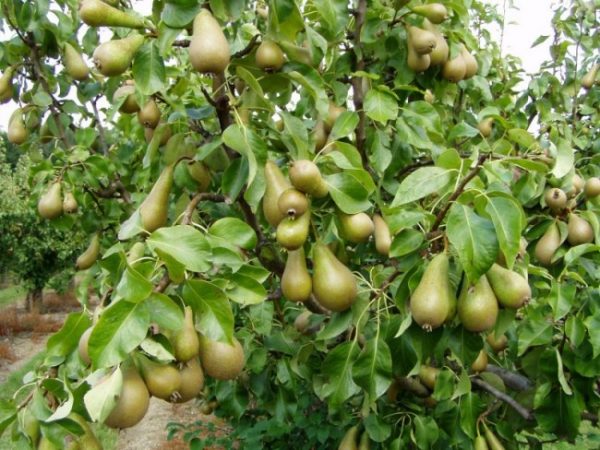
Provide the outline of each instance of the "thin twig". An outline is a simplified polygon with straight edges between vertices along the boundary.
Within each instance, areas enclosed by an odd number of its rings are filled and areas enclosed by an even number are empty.
[[[501,367],[492,364],[488,364],[486,370],[500,377],[503,381],[505,385],[511,389],[518,391],[525,391],[530,389],[533,387],[533,383],[527,378],[520,374],[513,372]]]
[[[534,417],[532,411],[526,408],[511,397],[503,392],[502,392],[486,382],[479,378],[472,378],[472,384],[489,393],[498,399],[504,402],[510,406],[520,415],[527,420],[533,420]]]
[[[182,217],[181,224],[188,225],[191,223],[193,214],[197,206],[201,201],[206,200],[217,202],[223,202],[230,203],[230,199],[224,195],[211,193],[202,192],[195,195],[188,204]]]
[[[260,37],[260,34],[255,34],[251,39],[245,48],[237,52],[232,55],[232,58],[241,58],[250,53],[251,53],[254,48],[254,47],[258,45],[258,41]]]

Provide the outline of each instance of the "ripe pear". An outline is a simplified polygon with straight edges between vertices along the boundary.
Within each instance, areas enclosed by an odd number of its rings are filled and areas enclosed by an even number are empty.
[[[173,182],[174,165],[172,164],[165,167],[159,178],[156,182],[148,195],[140,206],[139,211],[144,229],[150,233],[166,224],[168,216],[168,201],[170,192]]]
[[[466,70],[465,74],[464,79],[468,79],[472,77],[477,73],[478,69],[478,65],[477,61],[473,55],[468,51],[464,45],[461,45],[461,54],[466,66]]]
[[[301,246],[299,249],[288,252],[288,256],[283,274],[281,278],[281,290],[283,294],[288,300],[296,302],[305,302],[309,298],[312,291],[312,281],[309,273],[307,269],[304,250]]]
[[[89,355],[88,346],[90,336],[93,330],[93,327],[91,327],[84,331],[84,332],[81,336],[78,342],[78,352],[81,359],[87,367],[91,362]]]
[[[358,434],[358,426],[353,426],[347,430],[340,443],[337,450],[358,450],[357,442]]]
[[[128,114],[132,114],[140,111],[140,107],[135,96],[136,89],[135,84],[133,80],[128,80],[121,86],[115,90],[113,97],[113,103],[116,103],[121,97],[126,97],[119,109],[120,112]]]
[[[328,134],[325,129],[324,122],[319,119],[316,123],[312,135],[315,145],[315,149],[317,152],[324,148],[327,143],[328,138]]]
[[[373,217],[374,229],[375,245],[376,249],[381,255],[388,256],[392,241],[392,239],[389,227],[384,219],[380,215],[376,214]]]
[[[203,371],[198,359],[197,357],[187,362],[180,371],[181,384],[178,391],[180,395],[174,399],[177,403],[184,403],[198,396],[204,386],[204,382],[205,380]]]
[[[531,299],[531,289],[526,279],[518,273],[494,263],[487,273],[486,276],[499,304],[507,308],[517,309],[523,305]]]
[[[160,121],[161,113],[156,103],[153,99],[150,99],[140,110],[137,114],[139,123],[143,126],[147,128],[156,128]]]
[[[193,310],[188,305],[184,309],[184,321],[182,327],[173,335],[172,342],[175,358],[181,362],[186,362],[199,355],[199,339],[195,328]]]
[[[206,9],[202,9],[195,18],[193,24],[193,34],[191,38],[189,49],[189,58],[193,68],[201,73],[221,73],[225,71],[230,61],[230,50],[228,42],[219,24],[212,15],[210,11]]]
[[[211,181],[211,177],[210,173],[205,165],[200,161],[193,161],[188,163],[188,172],[191,177],[198,185],[197,192],[203,192],[207,191]]]
[[[285,178],[283,174],[275,163],[271,161],[267,161],[265,165],[264,171],[266,187],[262,202],[263,210],[266,220],[270,225],[275,227],[285,218],[285,214],[282,214],[279,208],[278,203],[279,198],[283,192],[291,187],[289,183]]]
[[[594,198],[600,195],[600,178],[596,177],[593,177],[588,179],[585,183],[584,190],[585,196],[588,198]]]
[[[418,285],[412,294],[410,301],[410,310],[414,321],[421,326],[424,330],[429,331],[437,328],[443,324],[449,315],[454,296],[449,283],[449,260],[446,253],[442,252],[434,257],[426,268],[424,273]]]
[[[407,59],[407,64],[410,69],[418,73],[423,72],[429,68],[431,64],[431,58],[429,54],[422,55],[416,52],[409,42],[408,48]]]
[[[256,65],[260,68],[266,71],[276,71],[282,68],[285,61],[284,55],[280,47],[274,42],[270,40],[265,40],[260,45],[257,50],[255,55]]]
[[[557,212],[563,210],[567,205],[567,196],[564,191],[558,188],[553,188],[546,191],[544,198],[547,206],[553,211]]]
[[[448,11],[444,5],[439,3],[429,3],[429,4],[414,6],[416,7],[411,8],[412,12],[418,14],[427,18],[431,22],[435,24],[439,24],[448,18]]]
[[[98,234],[94,234],[91,240],[87,249],[77,258],[76,262],[76,266],[77,270],[86,270],[93,266],[97,259],[99,255],[100,251],[100,239]]]
[[[581,81],[582,86],[586,89],[588,89],[588,90],[592,88],[595,82],[597,75],[598,72],[600,68],[600,64],[595,64],[584,76]]]
[[[421,365],[418,376],[421,383],[429,389],[434,391],[437,378],[441,369],[425,365]]]
[[[489,449],[490,450],[504,450],[504,446],[502,444],[492,431],[484,424],[485,432],[485,436]]]
[[[93,61],[96,67],[101,74],[109,77],[119,75],[125,72],[129,67],[137,51],[144,42],[144,37],[139,34],[133,34],[124,38],[108,41],[98,46],[93,53]]]
[[[17,108],[10,117],[7,132],[8,141],[16,145],[19,145],[25,142],[29,134],[23,118],[23,112],[21,108]]]
[[[317,165],[313,162],[309,160],[298,160],[291,163],[289,171],[290,180],[294,187],[300,191],[304,192],[317,198],[320,198],[326,196],[328,192],[328,187],[325,181],[322,177],[321,173]]]
[[[317,301],[324,307],[332,311],[339,312],[348,309],[353,303],[357,295],[357,285],[355,277],[349,269],[336,258],[327,245],[317,241],[313,250],[313,293]]]
[[[333,102],[330,101],[329,104],[328,113],[323,122],[324,122],[325,130],[329,133],[333,127],[337,119],[342,113],[346,111],[346,108],[342,106],[339,106]]]
[[[471,365],[471,370],[476,373],[482,372],[486,370],[488,363],[488,356],[485,350],[481,350],[478,355],[478,356],[475,360]]]
[[[561,240],[560,231],[557,223],[552,223],[537,243],[534,252],[536,259],[544,266],[551,266],[553,256],[561,245]]]
[[[130,368],[125,370],[123,377],[123,385],[117,403],[104,423],[111,428],[119,428],[119,429],[132,427],[142,420],[148,409],[150,397],[147,387],[137,370]]]
[[[72,192],[67,192],[65,195],[63,202],[63,212],[67,214],[75,213],[78,209],[78,205],[77,201],[74,196]]]
[[[299,333],[303,333],[307,330],[310,323],[310,318],[312,314],[312,312],[307,310],[299,314],[296,318],[294,322],[294,327]]]
[[[280,245],[289,250],[295,250],[301,247],[307,239],[309,231],[311,215],[309,210],[299,217],[287,217],[281,221],[277,227],[276,236],[277,241]]]
[[[479,435],[475,438],[475,439],[473,443],[473,449],[476,450],[489,450],[489,448],[487,444],[487,442],[483,436]]]
[[[467,66],[465,60],[460,52],[455,58],[449,60],[443,65],[442,72],[442,76],[447,80],[456,83],[464,79],[467,71]]]
[[[66,42],[63,52],[63,62],[67,74],[77,81],[82,81],[88,78],[89,74],[89,69],[80,52],[70,44]]]
[[[371,218],[367,214],[363,212],[356,214],[351,214],[351,215],[339,212],[338,217],[340,221],[342,234],[344,238],[354,243],[358,243],[367,241],[374,231],[374,224]]]
[[[569,214],[568,227],[568,234],[567,238],[569,243],[573,246],[592,242],[594,239],[594,231],[589,222],[573,213]]]
[[[245,360],[243,348],[237,339],[233,337],[233,345],[226,343],[211,340],[201,335],[200,340],[200,357],[203,369],[207,375],[219,380],[231,380],[236,378],[241,372],[244,366]]]
[[[498,302],[490,285],[484,274],[472,287],[466,279],[458,301],[457,309],[460,320],[464,328],[470,331],[475,332],[487,331],[493,328],[496,322],[498,314]]]
[[[79,14],[82,21],[88,25],[94,27],[106,26],[111,27],[136,28],[144,28],[144,19],[122,11],[100,0],[81,0],[79,8]]]
[[[289,217],[296,217],[305,213],[309,207],[309,203],[305,194],[293,188],[291,188],[284,191],[280,196],[278,200],[278,206],[281,213]]]
[[[502,351],[507,348],[508,344],[508,338],[503,334],[497,339],[494,332],[491,333],[486,336],[486,340],[487,342],[495,353],[498,353]]]
[[[412,47],[417,54],[422,55],[430,54],[433,50],[437,44],[437,40],[435,34],[430,31],[409,25],[408,30],[408,43],[409,47]]]
[[[12,79],[14,74],[14,70],[12,67],[8,67],[5,71],[0,78],[0,104],[6,103],[12,99],[13,92],[13,88]]]
[[[175,365],[169,364],[161,364],[150,360],[144,357],[140,357],[141,372],[148,391],[151,395],[164,400],[168,400],[172,398],[177,398],[177,393],[181,385],[181,377],[179,372]]]
[[[53,219],[59,217],[63,212],[61,188],[61,182],[56,180],[40,198],[37,206],[40,216],[46,219]]]
[[[478,123],[477,127],[481,135],[485,138],[489,137],[490,136],[492,132],[493,118],[489,117],[484,119]]]

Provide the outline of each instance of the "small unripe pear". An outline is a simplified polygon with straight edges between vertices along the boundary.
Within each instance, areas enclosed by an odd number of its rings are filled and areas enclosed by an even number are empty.
[[[512,271],[494,263],[487,273],[486,276],[491,286],[498,301],[503,307],[516,309],[519,308],[531,299],[531,289],[526,279],[516,272]]]
[[[337,119],[342,113],[346,111],[346,108],[338,105],[330,101],[329,106],[328,113],[323,122],[324,122],[325,130],[329,133],[333,127]]]
[[[301,247],[307,239],[309,233],[311,213],[308,211],[298,217],[287,217],[282,220],[277,227],[276,238],[278,243],[289,250],[295,250]]]
[[[498,314],[498,303],[493,291],[485,275],[484,274],[473,287],[465,280],[461,294],[458,301],[457,309],[460,320],[464,328],[470,331],[475,332],[487,331],[493,328],[496,322]]]
[[[481,350],[478,356],[472,364],[471,366],[471,370],[476,373],[482,372],[486,370],[488,363],[488,356],[485,350]]]
[[[198,396],[202,390],[205,380],[203,371],[198,359],[197,357],[187,362],[180,370],[181,384],[178,391],[179,395],[178,397],[173,399],[178,403],[184,403]]]
[[[293,188],[291,188],[284,191],[280,196],[278,200],[278,206],[281,213],[291,217],[297,217],[305,213],[310,206],[305,194]]]
[[[38,204],[38,211],[41,217],[48,219],[53,219],[58,217],[62,214],[63,210],[61,188],[61,182],[56,180],[50,187],[47,192],[40,197]]]
[[[155,397],[165,400],[168,400],[172,398],[176,399],[178,395],[177,393],[181,385],[181,377],[179,372],[175,366],[171,364],[160,364],[143,357],[141,360],[141,369],[143,378],[150,394]]]
[[[288,256],[283,274],[281,278],[281,290],[283,294],[288,300],[298,302],[304,302],[309,298],[312,291],[312,280],[307,269],[304,250],[301,246],[299,249],[288,252]]]
[[[126,71],[130,66],[135,54],[144,41],[144,37],[138,34],[134,34],[125,38],[108,41],[98,46],[93,53],[93,61],[96,67],[101,74],[109,77],[119,75]]]
[[[173,336],[172,341],[175,358],[181,362],[186,362],[199,355],[199,339],[195,328],[193,312],[190,306],[186,306],[184,310],[184,322],[182,327]]]
[[[146,198],[140,206],[139,211],[143,227],[146,231],[151,232],[165,225],[168,217],[168,201],[170,192],[173,182],[173,175],[174,165],[171,164],[165,167],[159,178]]]
[[[315,143],[315,149],[318,153],[327,143],[328,138],[328,134],[325,128],[323,120],[318,120],[315,125],[312,135],[313,139]]]
[[[197,192],[205,192],[208,188],[210,184],[211,180],[211,176],[209,171],[207,167],[200,161],[193,161],[187,164],[188,172],[191,177],[198,185]]]
[[[143,419],[148,409],[150,397],[147,387],[140,375],[135,369],[131,368],[125,371],[123,375],[123,385],[117,403],[105,421],[105,425],[111,428],[128,428],[134,426]]]
[[[278,205],[279,198],[283,192],[291,187],[281,171],[275,163],[271,161],[267,161],[264,170],[266,187],[262,202],[263,212],[267,221],[272,226],[276,226],[287,216],[281,212]]]
[[[431,390],[435,389],[436,380],[440,372],[440,369],[425,365],[421,365],[418,376],[422,384]]]
[[[78,81],[82,81],[88,78],[89,74],[89,69],[82,56],[80,52],[74,47],[70,44],[66,43],[64,47],[63,60],[66,72],[73,78]]]
[[[489,117],[488,117],[479,122],[477,127],[482,136],[486,138],[490,136],[492,132],[493,118]]]
[[[424,94],[424,101],[426,101],[428,103],[433,104],[435,101],[435,97],[433,93],[428,89],[427,89]]]
[[[357,444],[358,430],[358,426],[353,426],[347,430],[338,447],[338,450],[358,450]]]
[[[274,42],[270,40],[266,40],[261,43],[256,52],[255,58],[257,66],[263,70],[272,71],[277,71],[282,67],[285,61],[284,55],[280,47]]]
[[[487,342],[495,353],[498,353],[502,351],[507,348],[508,344],[508,339],[504,334],[497,338],[496,337],[494,332],[491,333],[486,336],[486,340]]]
[[[93,327],[90,327],[82,334],[78,343],[78,349],[79,355],[82,360],[87,367],[91,362],[89,355],[88,347],[89,341],[90,336],[93,330]]]
[[[0,78],[0,104],[6,103],[12,99],[13,92],[13,88],[12,79],[14,73],[14,69],[12,67],[8,67],[5,71]]]
[[[412,12],[421,15],[425,17],[434,24],[438,24],[446,20],[448,16],[448,12],[446,8],[443,4],[437,3],[429,3],[429,4],[414,6],[416,7],[411,8]]]
[[[88,25],[95,27],[105,26],[110,27],[139,28],[144,28],[144,19],[122,11],[100,0],[81,0],[79,7],[79,15],[82,21]]]
[[[468,79],[472,77],[477,73],[478,69],[478,65],[477,61],[473,55],[468,51],[463,44],[461,47],[461,54],[465,63],[466,69],[464,79]]]
[[[72,192],[67,192],[65,195],[63,202],[63,212],[67,214],[71,214],[76,212],[78,209],[78,204]]]
[[[17,108],[10,117],[7,132],[8,141],[16,145],[20,145],[26,141],[29,134],[23,118],[23,112],[21,108]]]
[[[376,214],[373,217],[375,243],[376,249],[381,255],[388,256],[390,248],[392,243],[392,239],[389,227],[383,218],[380,215]]]
[[[413,26],[408,26],[408,46],[413,48],[417,54],[421,55],[430,54],[437,45],[437,41],[436,37],[432,32]]]
[[[476,450],[489,450],[489,446],[488,448],[487,442],[483,436],[478,435],[475,439],[473,443],[473,449]]]
[[[304,333],[307,329],[310,323],[310,318],[312,314],[312,312],[307,310],[308,311],[304,311],[297,316],[294,322],[294,326],[297,331],[301,333]]]
[[[140,107],[135,96],[136,89],[133,80],[127,81],[114,92],[113,98],[113,102],[116,103],[121,97],[126,97],[119,109],[120,112],[130,114],[138,112],[140,109]]]
[[[96,261],[99,255],[100,251],[100,239],[98,234],[94,234],[87,249],[77,258],[76,265],[77,270],[86,270],[90,268]]]
[[[588,89],[588,90],[592,88],[595,82],[597,74],[600,68],[600,64],[595,64],[584,76],[581,81],[582,86],[586,89]]]
[[[429,54],[420,54],[414,50],[414,49],[409,43],[408,47],[407,60],[407,64],[410,69],[418,73],[423,72],[429,68],[431,64],[431,58]]]
[[[338,260],[327,246],[318,241],[313,250],[313,293],[317,301],[327,309],[338,312],[346,310],[353,304],[357,294],[357,285],[356,280],[352,272],[342,263]]]
[[[147,128],[156,128],[160,121],[161,113],[156,103],[153,99],[150,99],[140,110],[137,114],[138,114],[138,120],[141,125]]]

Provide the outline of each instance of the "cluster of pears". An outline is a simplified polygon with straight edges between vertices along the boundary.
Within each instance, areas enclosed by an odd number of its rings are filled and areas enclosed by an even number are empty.
[[[576,214],[573,210],[577,205],[576,197],[583,192],[587,199],[594,199],[600,195],[600,178],[592,177],[585,181],[577,174],[573,178],[572,189],[567,193],[559,188],[552,188],[546,191],[544,198],[546,204],[554,214],[561,215],[568,210],[567,240],[571,246],[594,242],[594,230],[588,221]],[[553,258],[563,241],[560,231],[559,219],[556,219],[546,230],[544,234],[537,242],[534,254],[539,263],[547,267],[552,265]]]
[[[359,430],[358,426],[352,426],[347,430],[339,444],[338,450],[369,450],[371,447],[370,439],[366,430],[361,433],[359,439]]]
[[[64,213],[69,214],[75,213],[78,209],[78,204],[76,199],[72,192],[67,192],[63,200],[62,191],[62,184],[60,179],[52,183],[38,201],[37,209],[41,217],[49,220],[54,219],[60,216]]]
[[[465,278],[458,300],[449,280],[449,259],[446,253],[442,252],[434,257],[427,267],[418,285],[410,297],[410,310],[414,321],[427,331],[437,328],[447,322],[452,321],[457,313],[460,321],[465,329],[475,332],[487,331],[494,327],[498,315],[499,305],[506,308],[517,309],[526,303],[531,297],[531,289],[525,277],[496,263],[492,265],[488,272],[472,285]]]
[[[176,363],[155,361],[139,353],[134,355],[135,364],[126,365],[123,370],[123,384],[115,406],[105,421],[106,425],[112,428],[126,428],[134,426],[142,420],[148,409],[150,397],[153,396],[169,402],[184,403],[197,397],[203,389],[206,375],[219,380],[233,380],[243,371],[245,358],[242,346],[234,337],[231,344],[211,340],[197,333],[195,328],[192,308],[186,306],[184,310],[184,319],[182,328],[168,335]],[[91,362],[88,349],[90,337],[95,328],[91,327],[83,333],[79,341],[78,352],[83,362],[88,366]]]

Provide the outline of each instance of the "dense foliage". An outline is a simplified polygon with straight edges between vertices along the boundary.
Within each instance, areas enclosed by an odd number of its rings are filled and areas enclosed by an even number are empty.
[[[202,408],[224,417],[231,426],[210,439],[247,448],[373,448],[501,448],[576,437],[582,420],[598,421],[600,360],[599,120],[600,91],[596,85],[599,6],[578,0],[558,4],[549,38],[553,58],[529,81],[515,58],[502,56],[495,38],[503,18],[486,1],[447,0],[442,7],[398,0],[316,1],[154,0],[151,15],[142,19],[128,1],[72,0],[2,0],[2,25],[12,38],[0,44],[0,100],[20,103],[9,124],[8,138],[34,161],[29,177],[33,200],[50,224],[89,234],[91,243],[76,265],[87,272],[81,302],[88,306],[87,283],[93,283],[100,305],[69,316],[62,330],[48,341],[48,356],[14,400],[0,405],[0,430],[10,427],[16,445],[64,446],[73,440],[90,449],[94,438],[85,421],[99,421],[113,427],[133,426],[146,413],[148,392],[172,402],[190,399],[181,382],[185,370],[199,380],[198,354],[207,381],[201,392]],[[185,436],[201,449],[200,432],[194,424]],[[122,413],[130,402],[138,414]]]

